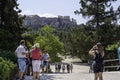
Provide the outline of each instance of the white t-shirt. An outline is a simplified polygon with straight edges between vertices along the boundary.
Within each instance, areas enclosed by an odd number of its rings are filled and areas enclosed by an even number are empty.
[[[17,53],[17,57],[20,58],[26,58],[26,55],[22,55],[22,52],[28,53],[28,51],[26,51],[23,45],[19,45],[16,50],[15,52]]]
[[[48,53],[44,53],[42,57],[43,57],[43,61],[48,61],[49,56],[50,57]]]

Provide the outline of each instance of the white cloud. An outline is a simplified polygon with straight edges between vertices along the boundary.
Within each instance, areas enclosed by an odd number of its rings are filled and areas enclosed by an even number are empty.
[[[37,15],[41,17],[58,17],[58,16],[50,13],[46,13],[40,14],[42,13],[36,13],[29,11],[25,11],[20,14],[25,15]]]
[[[32,12],[30,11],[25,11],[20,14],[27,15],[31,15]]]

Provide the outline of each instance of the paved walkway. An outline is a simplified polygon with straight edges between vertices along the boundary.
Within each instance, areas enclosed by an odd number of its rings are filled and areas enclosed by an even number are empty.
[[[89,73],[89,66],[85,65],[87,64],[74,63],[73,66],[73,72],[71,73],[66,73],[68,72],[62,73],[63,72],[57,73],[55,73],[54,66],[51,66],[52,70],[54,73],[48,74],[40,74],[40,78],[42,78],[39,80],[94,80],[93,77],[94,79],[94,74],[93,73]],[[120,71],[115,71],[117,72],[104,72],[103,75],[103,80],[120,80]],[[25,80],[32,80],[33,77],[31,76],[26,76]],[[69,60],[65,60],[67,61],[63,61],[66,62],[72,62]]]
[[[41,79],[39,80],[95,80],[93,79],[94,75],[95,74],[91,73],[88,72],[89,68],[88,66],[82,65],[73,65],[74,67],[73,73],[61,73],[63,72],[59,73],[45,74],[40,74]],[[114,72],[104,72],[103,75],[104,79],[102,80],[120,80],[120,72],[118,71]],[[24,80],[32,80],[32,76],[26,76],[26,79]]]

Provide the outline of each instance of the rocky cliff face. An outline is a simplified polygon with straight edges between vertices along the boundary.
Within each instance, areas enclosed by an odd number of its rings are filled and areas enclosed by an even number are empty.
[[[31,27],[31,28],[36,30],[41,27],[47,25],[54,27],[56,27],[60,28],[73,26],[77,25],[77,24],[75,19],[70,19],[70,17],[68,16],[60,16],[52,18],[40,17],[37,15],[27,15],[23,22],[23,26],[27,26]]]

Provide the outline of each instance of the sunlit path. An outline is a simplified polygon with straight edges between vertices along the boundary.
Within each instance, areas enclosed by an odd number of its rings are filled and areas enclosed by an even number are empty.
[[[74,68],[73,73],[61,73],[63,72],[59,73],[45,74],[41,74],[40,77],[41,75],[41,80],[93,80],[94,73],[93,75],[93,73],[89,73],[88,71],[89,67],[87,68],[86,66],[74,65]],[[103,75],[104,79],[105,80],[120,80],[119,78],[120,74],[120,72],[118,71],[116,72],[105,72],[103,73],[104,77]],[[26,77],[26,79],[24,80],[32,80],[32,77]]]
[[[75,63],[73,65],[73,72],[71,73],[67,73],[67,71],[64,72],[66,73],[62,73],[62,69],[60,73],[55,73],[54,74],[55,70],[54,68],[55,68],[53,64],[51,67],[51,68],[53,72],[54,73],[49,74],[40,74],[41,79],[39,80],[94,80],[93,77],[94,79],[94,74],[93,73],[89,73],[89,66],[87,64]],[[119,75],[120,77],[120,72],[118,71],[114,72],[105,72],[103,73],[103,77],[104,79],[102,80],[120,80]],[[26,79],[24,80],[32,80],[32,77],[26,77]],[[71,60],[66,60],[67,62]]]

